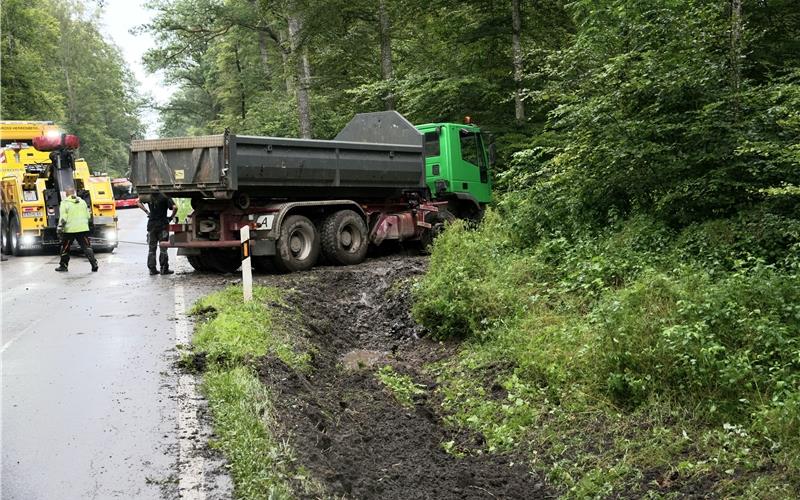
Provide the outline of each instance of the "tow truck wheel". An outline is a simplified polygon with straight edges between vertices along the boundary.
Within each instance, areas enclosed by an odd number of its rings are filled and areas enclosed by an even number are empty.
[[[9,227],[9,231],[11,252],[14,256],[20,256],[24,253],[20,245],[20,227],[19,223],[16,218],[17,217],[12,217]]]
[[[239,250],[235,249],[211,249],[201,254],[200,258],[212,270],[225,274],[235,272],[241,265],[241,258]]]
[[[4,216],[2,216],[2,226],[0,229],[0,235],[1,241],[0,246],[0,250],[3,254],[7,255],[11,253],[10,241],[8,219]]]
[[[320,238],[315,226],[306,216],[293,215],[286,218],[283,222],[280,229],[280,236],[276,243],[276,254],[273,262],[279,270],[285,272],[293,272],[311,269],[316,263],[320,253]]]
[[[369,242],[367,225],[361,216],[351,210],[340,210],[328,216],[321,225],[321,242],[322,252],[327,259],[333,263],[343,265],[352,265],[360,263],[366,258]]]

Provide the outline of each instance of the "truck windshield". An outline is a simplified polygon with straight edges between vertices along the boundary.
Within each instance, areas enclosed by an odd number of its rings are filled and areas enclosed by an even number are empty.
[[[460,133],[460,141],[461,145],[462,159],[474,165],[481,167],[485,166],[483,150],[479,135],[477,133],[468,131],[462,129]]]
[[[482,183],[488,182],[488,169],[486,161],[486,157],[481,138],[478,133],[462,129],[460,132],[460,139],[462,159],[478,167],[480,171],[480,179]]]

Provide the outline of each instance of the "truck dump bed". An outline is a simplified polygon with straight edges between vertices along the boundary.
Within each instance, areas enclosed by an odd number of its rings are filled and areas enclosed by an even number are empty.
[[[357,115],[332,141],[243,136],[227,134],[193,137],[132,141],[130,158],[131,178],[139,193],[147,194],[157,189],[170,196],[228,198],[237,191],[256,197],[305,199],[345,198],[376,199],[394,197],[405,191],[418,191],[425,188],[423,135],[398,113],[392,111]]]

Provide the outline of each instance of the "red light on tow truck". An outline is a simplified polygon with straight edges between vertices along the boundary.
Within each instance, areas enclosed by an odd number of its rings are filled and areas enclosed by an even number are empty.
[[[34,137],[32,141],[34,148],[40,151],[53,151],[61,149],[69,149],[73,150],[79,148],[80,144],[80,140],[77,136],[70,134],[62,134],[64,135],[50,136],[44,136]]]
[[[99,210],[110,210],[114,208],[114,205],[112,204],[96,204],[95,207]]]

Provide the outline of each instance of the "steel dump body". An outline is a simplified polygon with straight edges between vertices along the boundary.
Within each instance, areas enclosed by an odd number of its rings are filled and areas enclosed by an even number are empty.
[[[319,200],[340,198],[374,200],[395,198],[408,191],[423,191],[425,187],[425,165],[422,135],[400,115],[394,112],[359,114],[336,138],[345,140],[312,140],[230,135],[225,134],[196,137],[132,141],[131,147],[131,178],[139,193],[147,194],[157,189],[170,196],[180,197],[231,198],[235,192],[245,193],[254,198],[314,199]]]

